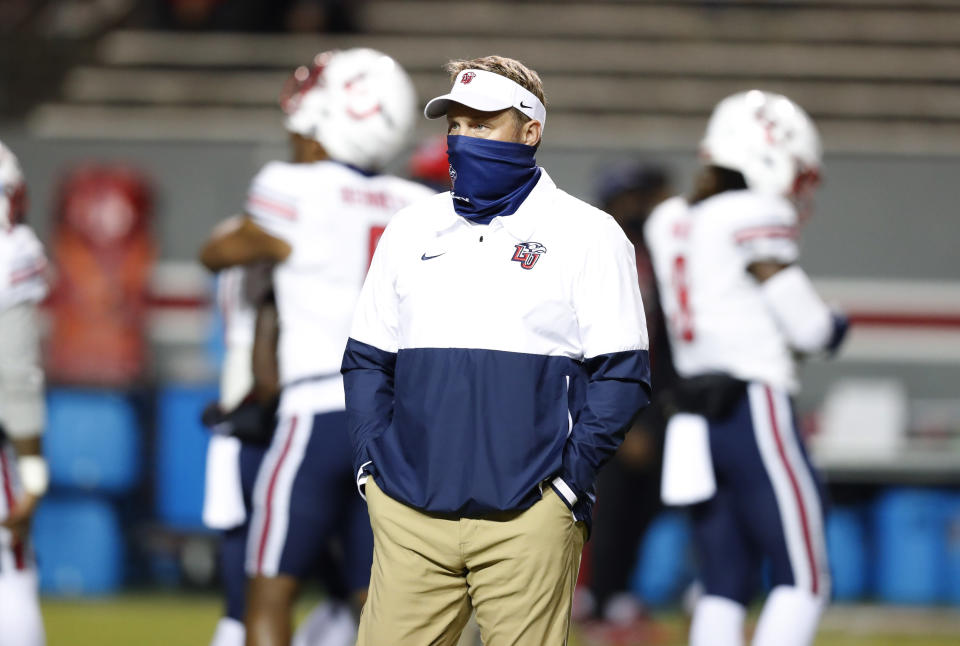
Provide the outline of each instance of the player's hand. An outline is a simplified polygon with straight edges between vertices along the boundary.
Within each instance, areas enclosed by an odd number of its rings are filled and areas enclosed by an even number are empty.
[[[9,530],[12,535],[12,547],[16,547],[28,539],[32,520],[41,497],[25,494],[21,498],[10,511],[7,517],[0,525]]]

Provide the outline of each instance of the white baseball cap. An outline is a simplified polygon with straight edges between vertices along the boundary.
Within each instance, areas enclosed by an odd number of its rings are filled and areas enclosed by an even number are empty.
[[[476,69],[466,69],[458,74],[449,93],[432,99],[427,103],[423,115],[432,120],[443,116],[448,112],[451,101],[482,111],[497,111],[512,107],[545,126],[546,114],[545,106],[533,93],[510,79],[492,72]]]

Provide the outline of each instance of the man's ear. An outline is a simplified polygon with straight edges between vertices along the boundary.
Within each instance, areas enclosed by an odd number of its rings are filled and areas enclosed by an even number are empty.
[[[542,123],[536,120],[530,120],[521,125],[520,142],[524,144],[533,146],[540,142],[542,132]]]

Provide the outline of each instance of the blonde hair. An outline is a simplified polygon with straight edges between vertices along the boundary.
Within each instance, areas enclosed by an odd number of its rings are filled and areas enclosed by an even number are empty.
[[[492,55],[469,60],[458,59],[448,61],[444,66],[444,70],[450,74],[451,82],[455,80],[459,73],[468,69],[475,69],[491,72],[505,77],[515,82],[531,92],[546,106],[547,104],[543,88],[543,83],[538,73],[517,60],[500,56]],[[531,118],[515,108],[514,112],[520,117],[519,123],[524,123]]]

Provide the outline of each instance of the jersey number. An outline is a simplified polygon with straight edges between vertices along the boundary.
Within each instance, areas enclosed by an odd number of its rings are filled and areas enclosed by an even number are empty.
[[[686,342],[691,342],[695,339],[692,316],[690,305],[690,294],[687,273],[686,258],[682,255],[678,255],[674,258],[672,281],[676,296],[679,311],[674,318],[675,327],[679,330],[679,337]]]
[[[369,244],[367,268],[368,270],[378,243],[385,230],[385,226],[381,225],[377,225],[370,227],[368,235]]]

